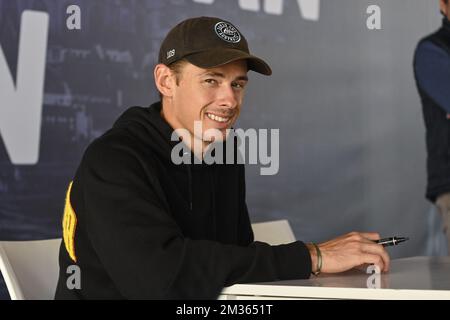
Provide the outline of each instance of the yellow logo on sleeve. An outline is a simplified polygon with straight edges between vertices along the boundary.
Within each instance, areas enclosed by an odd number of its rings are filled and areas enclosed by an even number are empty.
[[[71,259],[75,262],[78,262],[75,253],[75,246],[74,241],[77,222],[77,218],[70,201],[70,195],[73,182],[70,182],[67,192],[66,196],[64,212],[63,220],[62,224],[63,228],[63,237],[66,249]]]

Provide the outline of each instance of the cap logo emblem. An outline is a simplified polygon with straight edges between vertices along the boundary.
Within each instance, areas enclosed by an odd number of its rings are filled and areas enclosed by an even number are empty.
[[[166,59],[168,59],[174,56],[175,54],[175,49],[174,49],[167,51],[167,55]]]
[[[237,43],[241,40],[241,36],[237,29],[231,24],[226,22],[221,21],[215,24],[214,29],[217,35],[223,40],[232,43]]]

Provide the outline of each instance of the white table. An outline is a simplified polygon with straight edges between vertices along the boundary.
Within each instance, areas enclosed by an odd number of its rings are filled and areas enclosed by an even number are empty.
[[[376,274],[358,270],[353,270],[338,274],[324,274],[305,280],[293,280],[248,284],[237,284],[224,289],[219,299],[446,299],[450,299],[450,257],[411,257],[391,261],[391,267],[389,273]]]

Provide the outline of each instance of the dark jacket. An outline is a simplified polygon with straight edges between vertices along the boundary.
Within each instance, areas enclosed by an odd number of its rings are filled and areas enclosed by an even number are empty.
[[[450,23],[448,19],[444,18],[442,27],[436,32],[420,41],[415,52],[414,64],[414,68],[417,86],[421,97],[423,114],[426,130],[427,162],[427,179],[426,198],[434,203],[439,196],[444,193],[450,192],[450,120],[446,117],[450,112]]]
[[[69,220],[65,215],[64,240],[60,252],[60,275],[56,295],[57,299],[205,299],[216,298],[224,287],[237,283],[267,281],[310,277],[311,261],[308,249],[302,242],[274,246],[254,241],[245,200],[245,185],[244,164],[176,165],[172,163],[170,156],[173,146],[178,143],[170,141],[172,130],[160,115],[161,104],[157,103],[147,108],[131,107],[119,118],[112,128],[88,147],[75,176],[65,210],[65,214],[73,208],[73,214]],[[81,289],[68,289],[66,283],[71,274],[66,272],[68,267],[75,264],[80,267],[81,275]]]

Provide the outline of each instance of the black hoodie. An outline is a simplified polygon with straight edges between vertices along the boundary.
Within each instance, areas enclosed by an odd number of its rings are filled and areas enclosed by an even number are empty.
[[[88,147],[77,171],[66,202],[65,214],[73,209],[72,227],[64,228],[64,240],[60,252],[60,275],[56,295],[57,299],[206,299],[216,298],[224,287],[237,283],[309,278],[311,270],[311,259],[307,248],[302,242],[273,246],[260,242],[253,242],[253,235],[245,200],[245,185],[244,164],[208,164],[174,165],[170,157],[173,146],[178,143],[170,139],[173,130],[160,115],[161,104],[157,103],[147,108],[131,107],[116,122],[113,127]],[[76,264],[81,272],[81,288],[68,289],[67,280],[73,283],[72,272],[67,268]]]

